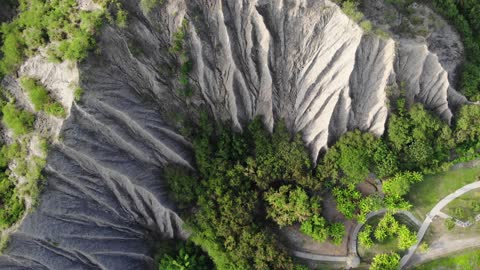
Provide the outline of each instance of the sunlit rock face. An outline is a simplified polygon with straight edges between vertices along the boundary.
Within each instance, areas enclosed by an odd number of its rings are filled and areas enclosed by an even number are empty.
[[[162,238],[187,237],[173,205],[168,199],[161,169],[170,162],[192,167],[191,144],[178,133],[180,116],[190,115],[194,119],[199,110],[206,110],[219,121],[229,121],[239,131],[247,121],[260,114],[270,129],[280,119],[285,119],[291,131],[302,133],[314,159],[347,130],[359,129],[382,135],[389,110],[387,104],[387,88],[400,82],[405,82],[407,96],[412,100],[423,103],[449,122],[452,116],[452,108],[467,101],[450,85],[447,72],[439,62],[438,58],[423,42],[388,39],[366,34],[335,5],[328,1],[316,0],[175,0],[165,1],[146,15],[136,0],[123,0],[123,6],[128,12],[128,27],[124,29],[106,25],[99,36],[98,50],[78,65],[79,82],[85,92],[80,101],[72,104],[69,118],[63,124],[58,141],[51,147],[45,172],[45,187],[36,210],[26,218],[18,231],[12,235],[9,245],[0,260],[0,269],[154,269],[153,242],[162,244]],[[185,18],[187,22],[186,51],[193,64],[189,77],[194,96],[186,98],[180,94],[182,87],[178,78],[179,61],[177,55],[169,50],[174,36]],[[22,68],[36,74],[44,74],[43,81],[61,87],[62,83],[52,82],[51,73],[35,72],[35,64]]]

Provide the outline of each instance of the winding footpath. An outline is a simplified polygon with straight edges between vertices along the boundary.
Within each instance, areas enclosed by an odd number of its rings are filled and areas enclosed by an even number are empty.
[[[480,181],[478,181],[473,183],[466,185],[447,196],[437,203],[433,208],[427,215],[417,234],[417,243],[410,248],[407,253],[402,257],[399,268],[404,269],[411,258],[420,244],[426,232],[431,224],[434,217],[440,214],[441,209],[442,209],[451,202],[455,199],[464,194],[472,190],[480,188]]]
[[[398,211],[397,214],[403,214],[420,227],[419,231],[417,233],[417,241],[402,258],[400,264],[399,269],[405,269],[421,242],[424,236],[432,222],[434,217],[443,215],[441,211],[444,207],[457,198],[470,191],[480,188],[480,181],[478,181],[470,184],[466,185],[445,197],[437,203],[427,215],[422,224],[412,213],[405,211]],[[292,251],[292,255],[297,257],[314,261],[347,263],[347,267],[355,268],[360,262],[357,250],[358,234],[365,223],[358,223],[348,241],[348,256],[335,256],[323,255],[299,251]],[[386,208],[378,211],[372,212],[367,215],[367,220],[375,216],[380,215],[386,212]],[[449,252],[449,248],[445,248],[445,253]]]
[[[357,224],[354,230],[352,235],[349,240],[349,253],[353,256],[358,256],[357,248],[358,234],[363,226],[366,224],[364,223],[360,223],[358,224]],[[412,221],[419,227],[422,225],[420,221],[411,213],[408,211],[401,210],[396,212],[394,213],[396,214],[400,214],[404,215],[410,219]],[[383,214],[388,210],[384,209],[381,209],[381,210],[369,213],[366,217],[366,221],[373,217],[379,215]]]
[[[365,223],[358,223],[355,227],[351,235],[348,240],[348,256],[339,256],[323,255],[307,252],[292,250],[291,254],[297,257],[314,261],[329,262],[346,263],[348,268],[354,268],[359,266],[361,258],[358,256],[357,247],[357,242],[358,234]],[[421,226],[421,222],[410,212],[401,210],[396,212],[396,214],[403,214],[413,222],[419,227]],[[373,217],[384,214],[388,210],[382,209],[377,211],[369,213],[366,217],[366,221]]]

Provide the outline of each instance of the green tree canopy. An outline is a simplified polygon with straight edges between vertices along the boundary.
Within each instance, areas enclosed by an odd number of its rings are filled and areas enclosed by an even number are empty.
[[[291,225],[295,222],[303,222],[314,215],[319,214],[320,210],[319,197],[310,197],[303,188],[299,187],[295,188],[289,185],[283,185],[278,190],[270,189],[265,195],[265,199],[267,203],[267,215],[279,225],[282,226]]]

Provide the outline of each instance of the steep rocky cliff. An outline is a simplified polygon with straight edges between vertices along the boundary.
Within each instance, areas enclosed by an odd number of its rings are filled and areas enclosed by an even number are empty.
[[[447,121],[452,119],[452,109],[468,101],[454,90],[449,73],[459,63],[458,59],[439,61],[438,55],[448,55],[449,45],[442,49],[443,54],[431,51],[426,41],[396,37],[383,39],[372,34],[367,34],[335,5],[327,0],[166,0],[150,11],[142,10],[137,0],[123,0],[123,6],[128,12],[128,26],[123,29],[106,24],[98,38],[99,49],[76,67],[66,64],[48,64],[40,57],[32,58],[23,65],[19,72],[38,77],[66,103],[72,103],[69,118],[63,122],[58,140],[50,150],[45,171],[46,184],[37,209],[27,216],[18,231],[13,234],[0,263],[1,269],[152,269],[154,265],[152,244],[166,238],[188,236],[181,228],[182,223],[167,198],[161,168],[171,162],[191,166],[190,143],[178,133],[179,122],[175,120],[184,115],[193,115],[201,109],[207,109],[218,121],[230,121],[237,130],[254,115],[262,115],[271,129],[277,119],[284,118],[291,130],[302,133],[314,159],[345,131],[358,128],[379,135],[383,134],[388,113],[388,90],[403,83],[409,100],[423,103]],[[188,78],[193,95],[182,95],[179,70],[186,57],[194,64]],[[172,52],[171,46],[184,20],[186,24],[186,47],[183,53]],[[77,80],[85,92],[79,102],[74,102],[61,91]],[[8,91],[15,92],[15,80],[11,76],[3,82]]]

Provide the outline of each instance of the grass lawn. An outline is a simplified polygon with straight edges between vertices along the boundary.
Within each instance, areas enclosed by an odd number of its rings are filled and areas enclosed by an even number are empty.
[[[471,250],[461,254],[455,255],[448,257],[435,260],[419,266],[414,269],[419,270],[475,270],[480,269],[480,250]]]
[[[408,199],[413,206],[412,211],[414,213],[423,220],[428,212],[444,197],[467,184],[477,181],[480,175],[480,166],[470,168],[463,168],[433,175],[427,175],[423,181],[412,186],[408,195]]]
[[[480,190],[473,190],[461,196],[453,201],[445,207],[442,211],[447,214],[463,221],[466,221],[470,219],[474,219],[477,214],[480,214]]]

